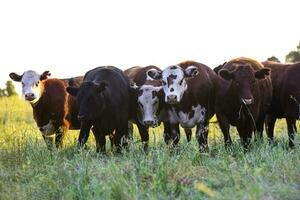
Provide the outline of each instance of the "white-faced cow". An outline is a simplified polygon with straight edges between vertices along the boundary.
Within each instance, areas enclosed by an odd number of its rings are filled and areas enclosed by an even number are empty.
[[[142,141],[148,143],[149,138],[148,129],[150,127],[157,127],[162,121],[164,124],[164,136],[168,135],[169,127],[169,123],[167,117],[166,107],[163,98],[163,94],[161,82],[152,78],[147,76],[146,72],[151,69],[161,71],[158,67],[152,65],[144,67],[133,67],[125,70],[125,72],[133,84],[132,87],[131,107],[132,112],[131,117],[137,125],[142,138]],[[191,137],[191,129],[185,130],[187,136],[187,140],[190,141]]]
[[[126,75],[118,68],[111,66],[106,66],[93,69],[85,74],[83,83],[79,87],[67,87],[67,92],[76,97],[79,103],[79,112],[78,117],[81,122],[80,134],[78,141],[80,146],[84,146],[88,138],[90,129],[93,128],[93,132],[96,140],[97,152],[101,151],[105,152],[105,135],[110,135],[115,131],[113,139],[118,151],[120,151],[122,146],[124,143],[122,141],[124,137],[128,137],[129,100],[129,81]]]
[[[184,128],[191,128],[197,125],[196,137],[201,148],[206,148],[207,146],[208,127],[210,118],[214,115],[215,88],[217,81],[217,77],[213,70],[203,64],[192,61],[188,61],[173,65],[168,67],[162,71],[151,69],[147,72],[148,76],[154,79],[162,81],[163,86],[164,96],[164,100],[167,104],[168,114],[168,120],[170,123],[170,131],[167,139],[172,141],[176,144],[179,140],[179,127],[175,125],[179,123]]]
[[[268,137],[273,141],[274,133],[274,126],[277,118],[286,118],[287,125],[288,129],[289,141],[289,146],[294,148],[294,136],[297,131],[296,126],[296,120],[300,120],[300,63],[290,64],[283,64],[267,61],[262,64],[271,69],[271,76],[273,88],[273,94],[272,103],[267,115],[266,125]]]
[[[22,93],[26,101],[27,101],[31,104],[33,111],[33,115],[38,127],[42,134],[45,141],[49,148],[51,148],[54,141],[57,147],[59,147],[63,144],[63,140],[68,129],[79,129],[80,125],[77,119],[78,105],[75,99],[67,94],[66,89],[67,85],[79,85],[82,81],[83,77],[79,77],[68,79],[47,79],[50,75],[49,71],[46,71],[41,74],[31,70],[29,70],[20,75],[13,73],[8,74],[12,80],[22,83]]]
[[[241,141],[245,149],[247,149],[253,133],[255,131],[262,138],[263,126],[266,112],[271,104],[272,92],[272,86],[269,74],[271,69],[266,68],[260,63],[255,60],[247,58],[236,58],[220,66],[216,70],[219,75],[219,82],[217,90],[216,103],[216,114],[221,129],[224,135],[225,145],[231,144],[231,139],[229,133],[230,125],[236,126],[241,139]]]

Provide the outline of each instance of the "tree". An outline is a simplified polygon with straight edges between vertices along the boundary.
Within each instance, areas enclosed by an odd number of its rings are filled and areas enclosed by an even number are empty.
[[[287,54],[286,57],[286,62],[288,63],[292,63],[299,62],[300,60],[300,42],[297,47],[297,50],[296,51],[292,51]]]
[[[8,96],[6,94],[6,89],[1,89],[0,87],[0,97]]]
[[[266,60],[275,62],[280,63],[280,61],[277,57],[273,56],[270,57]]]
[[[6,82],[6,90],[7,96],[13,96],[17,95],[16,90],[15,92],[15,88],[12,81],[10,81],[10,80]]]

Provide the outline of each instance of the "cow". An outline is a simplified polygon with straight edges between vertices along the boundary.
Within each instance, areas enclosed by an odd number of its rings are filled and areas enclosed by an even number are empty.
[[[129,92],[130,88],[129,84],[129,80],[125,74],[118,68],[111,66],[101,66],[93,69],[87,72],[84,77],[83,82],[79,87],[68,87],[66,92],[76,97],[79,103],[79,109],[78,118],[81,122],[80,134],[79,135],[78,142],[81,147],[84,146],[89,136],[90,129],[92,128],[95,138],[97,152],[105,152],[105,135],[110,135],[115,131],[114,138],[114,143],[117,148],[117,152],[120,152],[122,147],[125,143],[123,139],[124,138],[128,137],[129,100]]]
[[[170,130],[166,139],[173,141],[176,145],[179,141],[179,127],[175,125],[179,123],[184,128],[191,128],[197,125],[196,136],[200,149],[206,149],[208,146],[207,136],[208,138],[208,129],[209,121],[214,114],[215,90],[217,82],[217,75],[207,65],[193,61],[186,61],[176,65],[172,65],[161,71],[154,69],[147,70],[147,75],[152,78],[161,81],[162,83],[164,95],[164,101],[167,105],[168,116],[168,120],[170,123]]]
[[[132,112],[131,117],[136,124],[138,128],[141,135],[142,141],[148,143],[149,137],[148,128],[151,127],[156,128],[163,120],[164,124],[164,131],[166,136],[169,128],[169,124],[167,120],[166,113],[165,104],[163,100],[163,95],[161,82],[152,78],[147,76],[146,72],[151,69],[155,69],[161,71],[158,67],[151,65],[144,67],[138,67],[138,66],[130,68],[124,71],[129,78],[131,82],[131,87],[133,92],[131,94],[131,107]],[[191,129],[185,129],[187,140],[190,141],[192,132],[191,133]],[[145,148],[147,150],[147,144]]]
[[[61,147],[66,134],[69,129],[75,130],[80,128],[80,124],[77,118],[78,109],[78,105],[75,99],[67,94],[66,87],[70,85],[79,85],[82,81],[83,77],[78,77],[67,79],[48,79],[50,72],[46,71],[40,74],[33,70],[29,70],[20,75],[13,72],[9,74],[10,78],[15,81],[22,83],[22,93],[26,101],[28,101],[33,109],[33,116],[38,127],[49,149],[51,148],[55,140],[56,147]]]
[[[272,85],[270,77],[270,69],[265,67],[256,60],[248,58],[241,57],[230,60],[230,61],[223,64],[223,66],[219,66],[217,70],[219,79],[217,88],[215,108],[216,110],[216,114],[219,124],[224,136],[225,146],[232,143],[229,133],[230,125],[236,126],[243,146],[245,150],[248,149],[252,136],[253,131],[256,131],[258,137],[262,137],[263,127],[266,112],[271,104],[272,92]]]
[[[294,148],[294,136],[297,131],[296,126],[296,120],[300,120],[300,62],[292,64],[282,64],[274,62],[269,61],[265,61],[263,65],[271,69],[271,76],[273,88],[273,95],[272,102],[267,114],[266,123],[266,128],[269,139],[273,140],[274,134],[274,126],[277,118],[285,118],[287,124],[289,139],[289,146]]]

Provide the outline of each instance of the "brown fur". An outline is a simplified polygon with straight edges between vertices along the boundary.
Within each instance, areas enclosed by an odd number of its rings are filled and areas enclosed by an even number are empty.
[[[277,118],[286,118],[287,125],[288,129],[289,139],[289,144],[292,148],[294,145],[294,136],[297,131],[296,126],[296,120],[300,118],[300,109],[298,104],[300,103],[300,63],[290,64],[283,64],[267,61],[262,64],[271,69],[271,76],[273,87],[273,94],[272,103],[267,116],[266,125],[268,137],[273,141],[274,133],[274,126]]]

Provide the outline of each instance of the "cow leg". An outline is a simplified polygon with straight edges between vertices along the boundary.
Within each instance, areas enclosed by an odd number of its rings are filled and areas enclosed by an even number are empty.
[[[192,129],[188,128],[184,128],[185,134],[186,134],[187,142],[190,142],[191,140],[192,133]]]
[[[61,126],[56,132],[55,143],[55,144],[57,148],[61,148],[63,145],[66,134],[68,130],[68,127]]]
[[[101,130],[95,127],[92,128],[92,129],[96,143],[96,152],[98,153],[100,152],[105,153],[106,151],[106,141],[105,134],[101,132]]]
[[[225,147],[227,147],[232,144],[232,142],[229,131],[230,128],[230,124],[228,119],[226,119],[228,118],[222,115],[218,114],[217,115],[217,119],[221,130],[223,134],[224,138]]]
[[[197,125],[196,136],[200,149],[200,151],[207,150],[208,148],[208,122],[205,122],[203,125],[202,123]]]
[[[138,122],[137,121],[137,125],[141,138],[141,140],[143,144],[143,148],[146,153],[148,151],[149,137],[149,129]]]
[[[177,124],[165,123],[165,140],[166,144],[171,145],[169,144],[173,145],[177,145],[179,143],[180,135],[179,124]],[[167,126],[167,130],[166,128]]]
[[[86,143],[88,139],[90,130],[91,129],[91,125],[85,122],[81,122],[80,135],[79,133],[78,143],[80,147],[83,147]]]
[[[255,133],[255,139],[256,141],[264,139],[263,138],[263,132],[264,124],[265,116],[266,116],[265,114],[261,114],[258,118],[256,123],[256,127],[257,129]]]
[[[267,135],[270,141],[273,141],[274,137],[274,128],[276,120],[276,119],[277,118],[272,115],[267,115],[266,118],[265,123],[266,121],[266,129]]]
[[[48,149],[51,150],[52,150],[54,146],[55,138],[53,137],[46,137],[43,135],[44,140]]]
[[[244,148],[244,150],[248,150],[250,145],[251,140],[253,131],[253,124],[249,123],[244,123],[246,124],[242,124],[238,126],[237,125],[237,130],[241,139],[241,142]]]
[[[296,120],[293,118],[287,117],[286,120],[288,129],[289,141],[289,145],[292,149],[294,146],[294,142],[295,132]]]
[[[122,122],[119,126],[119,127],[116,128],[114,139],[114,145],[115,143],[117,153],[120,153],[122,149],[122,147],[126,146],[128,144],[127,141],[125,141],[128,137],[128,121],[124,121],[126,122]]]

